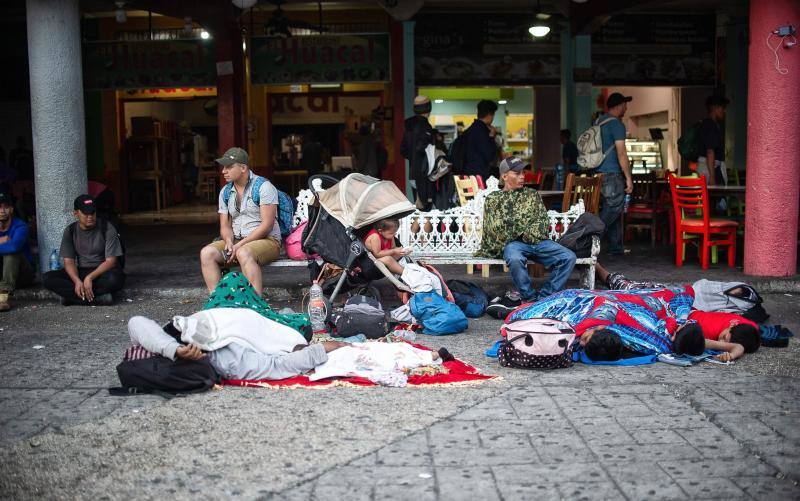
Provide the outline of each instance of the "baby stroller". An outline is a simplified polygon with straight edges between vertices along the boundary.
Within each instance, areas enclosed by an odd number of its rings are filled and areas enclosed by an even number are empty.
[[[391,218],[400,219],[417,210],[393,182],[380,180],[362,174],[354,173],[339,181],[332,177],[323,175],[313,176],[309,179],[309,187],[316,197],[317,204],[309,208],[309,223],[303,235],[303,250],[309,255],[318,254],[324,261],[342,269],[329,300],[331,305],[347,281],[359,282],[358,273],[354,277],[352,272],[357,262],[367,259],[402,292],[411,292],[409,288],[398,280],[382,263],[378,261],[365,249],[362,240],[373,224],[382,219]],[[323,192],[315,188],[317,178],[326,184],[335,183]],[[364,278],[360,282],[367,283],[371,278]],[[313,270],[312,279],[316,278]]]

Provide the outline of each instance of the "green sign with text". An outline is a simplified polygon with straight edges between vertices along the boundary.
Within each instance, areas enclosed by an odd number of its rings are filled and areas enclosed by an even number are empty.
[[[215,53],[213,42],[209,40],[173,40],[171,41],[135,41],[87,42],[83,44],[83,60],[84,88],[90,90],[159,88],[216,86],[216,74]]]
[[[251,39],[251,84],[298,84],[364,82],[381,82],[388,81],[390,77],[390,41],[388,32],[373,34],[341,34],[310,36],[298,36],[286,38],[268,37],[256,37]]]

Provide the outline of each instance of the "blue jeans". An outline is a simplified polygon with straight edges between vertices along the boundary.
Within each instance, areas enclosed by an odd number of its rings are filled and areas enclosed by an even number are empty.
[[[509,268],[514,285],[519,291],[523,301],[531,301],[551,295],[563,289],[575,265],[576,259],[574,252],[551,240],[547,239],[535,245],[531,245],[520,241],[512,241],[504,246],[504,260]],[[550,271],[550,276],[548,280],[537,293],[533,288],[527,267],[528,258],[547,267]]]
[[[604,173],[603,182],[601,189],[601,208],[599,216],[606,226],[605,231],[609,246],[608,250],[609,254],[622,254],[624,250],[622,239],[622,215],[624,207],[625,187],[625,181],[622,173]]]

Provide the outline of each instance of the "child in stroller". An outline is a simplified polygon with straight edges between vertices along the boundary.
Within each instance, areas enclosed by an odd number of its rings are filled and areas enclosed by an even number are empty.
[[[393,274],[400,275],[403,273],[404,266],[399,262],[404,256],[410,255],[411,249],[398,246],[395,236],[399,228],[399,220],[390,218],[378,221],[365,237],[364,242],[366,248],[375,258],[386,266]],[[368,258],[361,262],[366,265],[363,261],[369,261]]]

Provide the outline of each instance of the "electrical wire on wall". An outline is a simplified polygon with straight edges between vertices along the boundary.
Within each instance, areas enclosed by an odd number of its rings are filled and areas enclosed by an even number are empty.
[[[785,75],[789,73],[788,67],[782,66],[778,52],[782,47],[787,49],[796,45],[798,41],[794,35],[795,30],[793,26],[787,26],[785,27],[781,27],[770,33],[766,39],[766,45],[773,53],[775,57],[775,68],[778,73],[782,75]],[[779,38],[779,42],[774,47],[771,43],[772,37]]]

